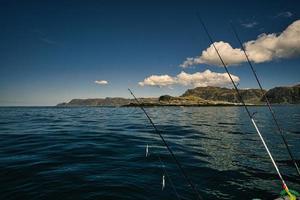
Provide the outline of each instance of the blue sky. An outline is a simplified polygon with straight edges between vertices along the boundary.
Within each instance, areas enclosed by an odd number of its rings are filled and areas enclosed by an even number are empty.
[[[243,41],[255,40],[261,33],[281,33],[291,24],[300,18],[300,1],[292,1],[177,1],[78,1],[28,1],[0,0],[0,105],[53,105],[76,98],[108,97],[131,97],[126,88],[132,88],[137,96],[158,96],[164,94],[178,95],[195,85],[175,85],[164,87],[139,86],[139,82],[152,75],[168,75],[175,78],[181,71],[191,74],[208,69],[212,72],[225,73],[223,68],[204,63],[185,68],[179,67],[188,57],[197,57],[211,45],[196,16],[197,11],[201,16],[216,41],[224,41],[230,43],[233,48],[240,48],[230,29],[229,21],[233,22]],[[255,66],[265,88],[269,88],[280,85],[291,85],[299,82],[300,58],[294,55],[286,58],[273,59],[266,62],[256,63]],[[239,77],[241,88],[257,88],[256,83],[246,64],[242,63],[229,68],[230,72]],[[106,80],[109,84],[102,85],[96,84],[94,80]]]

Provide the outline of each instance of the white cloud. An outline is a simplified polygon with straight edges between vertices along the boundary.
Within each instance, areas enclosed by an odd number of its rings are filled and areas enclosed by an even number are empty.
[[[227,73],[219,73],[213,72],[209,70],[205,70],[204,72],[197,72],[193,74],[189,74],[185,72],[182,71],[181,73],[176,76],[177,83],[181,85],[188,86],[200,87],[211,86],[226,86],[230,84],[231,84],[230,78],[229,77]],[[233,79],[236,83],[240,81],[239,77],[231,74],[231,75]]]
[[[270,61],[274,59],[283,58],[288,58],[300,55],[300,20],[297,20],[287,27],[282,33],[278,35],[274,33],[270,34],[263,34],[259,36],[256,40],[250,41],[245,43],[245,48],[251,60],[257,63],[261,62]]]
[[[140,82],[139,83],[140,86],[146,86],[144,85],[153,86],[168,86],[174,84],[174,80],[173,77],[172,77],[168,75],[152,75],[149,77],[144,79],[144,81]]]
[[[282,33],[278,34],[274,33],[268,34],[262,34],[258,36],[256,40],[252,40],[244,43],[244,48],[245,48],[250,60],[256,63],[267,62],[276,59],[284,58],[288,58],[300,55],[300,20],[297,20],[287,27]],[[240,48],[234,48],[228,43],[222,41],[214,43],[224,61],[228,65],[237,65],[241,63],[246,61],[244,54]],[[194,58],[188,57],[180,66],[184,68],[193,65],[199,64],[203,64],[216,65],[221,66],[221,62],[217,55],[217,54],[212,45],[205,50],[204,50],[200,56]]]
[[[159,86],[157,87],[176,85],[191,86],[195,87],[216,86],[226,86],[230,84],[231,84],[231,82],[227,73],[219,73],[213,72],[209,70],[205,70],[204,72],[197,72],[193,74],[189,74],[183,71],[176,76],[172,77],[168,75],[153,75],[147,78],[145,78],[143,82],[139,82],[140,87],[141,86]],[[234,75],[231,75],[233,79],[236,83],[240,81],[239,77]]]
[[[236,48],[236,49],[232,48],[232,46],[228,43],[221,41],[219,42],[215,42],[214,44],[218,50],[222,58],[226,64],[235,65],[240,63],[246,61],[245,57],[241,49]],[[222,64],[219,57],[218,57],[217,53],[212,45],[205,50],[203,51],[200,57],[192,58],[187,58],[187,60],[180,66],[184,68],[192,65],[199,64],[205,64],[222,66]]]
[[[98,80],[94,81],[94,83],[102,85],[104,85],[108,84],[108,81],[104,80]]]
[[[258,23],[254,21],[255,22],[244,23],[240,24],[246,28],[252,28],[256,26],[257,24],[258,26]]]

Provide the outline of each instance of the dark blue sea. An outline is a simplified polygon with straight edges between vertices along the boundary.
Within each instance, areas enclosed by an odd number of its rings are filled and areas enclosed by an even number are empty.
[[[171,179],[181,199],[196,199],[192,190],[175,164],[160,138],[154,131],[145,116],[139,108],[120,108],[86,107],[67,108],[51,107],[1,107],[0,112],[0,199],[6,200],[13,199],[36,199],[73,200],[80,199],[121,200],[174,200],[178,198],[171,184]],[[273,199],[278,196],[281,189],[281,184],[258,136],[245,112],[243,107],[152,107],[146,109],[187,173],[204,199]],[[265,107],[251,107],[251,112],[256,112],[255,117],[259,127],[269,146],[290,189],[300,191],[300,182],[292,163],[282,142],[274,127],[270,113]],[[292,151],[299,163],[300,157],[300,106],[276,106],[274,108]],[[162,175],[170,178],[165,178],[165,187],[162,191]],[[149,156],[144,155],[148,144]],[[164,164],[159,161],[160,156]]]

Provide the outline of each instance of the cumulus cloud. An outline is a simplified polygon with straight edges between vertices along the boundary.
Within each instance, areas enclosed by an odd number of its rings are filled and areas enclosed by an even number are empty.
[[[140,87],[141,86],[157,86],[159,87],[176,85],[191,86],[195,87],[216,86],[226,86],[230,84],[231,84],[231,82],[227,73],[219,73],[213,72],[209,70],[206,70],[202,72],[197,72],[193,74],[190,74],[183,71],[176,76],[174,77],[167,75],[153,75],[148,77],[143,80],[145,81],[139,82]],[[233,79],[236,83],[240,81],[239,77],[234,75],[231,75]]]
[[[244,43],[244,47],[248,55],[250,60],[256,63],[267,62],[276,59],[295,57],[300,55],[300,20],[297,20],[287,27],[282,33],[278,34],[274,33],[268,34],[264,33],[258,36],[256,40],[252,40]],[[241,63],[246,61],[244,54],[240,48],[233,48],[230,44],[226,42],[221,41],[214,43],[224,61],[228,65],[237,65]],[[201,64],[205,64],[221,66],[221,62],[217,54],[212,45],[203,51],[200,56],[194,58],[190,57],[185,60],[180,66],[184,68],[193,65]]]
[[[139,83],[140,86],[146,86],[144,85],[153,86],[168,86],[174,84],[174,78],[168,75],[151,75],[151,76],[144,79],[144,81],[140,82]]]
[[[236,49],[232,48],[232,46],[228,43],[221,41],[219,42],[215,42],[214,45],[215,45],[226,64],[235,65],[240,63],[246,61],[245,57],[241,49],[236,48]],[[222,64],[212,44],[206,50],[202,51],[202,53],[200,57],[192,58],[187,58],[182,65],[180,66],[184,68],[197,64],[203,64],[216,65],[221,66]]]
[[[209,70],[205,70],[204,72],[197,72],[193,74],[189,74],[185,72],[182,71],[181,73],[176,76],[177,83],[181,85],[188,86],[200,87],[211,86],[226,86],[231,83],[230,79],[227,73],[219,73],[213,72]],[[231,74],[231,75],[233,79],[236,83],[240,81],[239,77]]]
[[[257,39],[245,43],[245,48],[251,60],[258,63],[280,58],[287,58],[296,56],[300,56],[300,20],[297,20],[287,27],[282,33],[278,35],[274,33],[270,34],[263,34],[259,35]]]
[[[104,80],[98,80],[94,81],[95,83],[100,85],[104,85],[108,84],[108,81]]]

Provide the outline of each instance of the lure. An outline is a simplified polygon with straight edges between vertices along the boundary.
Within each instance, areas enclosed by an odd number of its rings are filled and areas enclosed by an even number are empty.
[[[149,151],[149,147],[147,143],[146,148],[146,153],[145,157],[148,157]]]
[[[163,175],[162,178],[162,192],[164,190],[165,186],[165,175]]]

